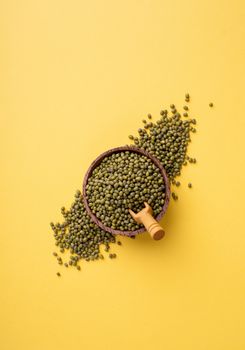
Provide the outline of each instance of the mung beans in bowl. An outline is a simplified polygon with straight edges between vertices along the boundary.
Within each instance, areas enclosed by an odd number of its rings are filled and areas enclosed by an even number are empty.
[[[85,176],[83,186],[83,198],[86,210],[93,221],[102,229],[113,234],[119,234],[129,236],[134,236],[139,233],[146,231],[143,225],[136,222],[129,213],[129,209],[138,212],[142,210],[146,201],[151,207],[155,218],[158,222],[166,211],[169,202],[170,194],[169,182],[165,170],[157,159],[146,151],[133,146],[124,146],[109,150],[101,154],[90,166]]]

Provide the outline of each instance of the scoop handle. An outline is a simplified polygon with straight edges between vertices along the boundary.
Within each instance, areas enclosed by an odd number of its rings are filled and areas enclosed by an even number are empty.
[[[159,240],[163,238],[165,234],[164,230],[163,229],[158,222],[154,219],[150,213],[145,213],[140,217],[142,224],[143,224],[150,235],[154,240]]]
[[[152,215],[152,209],[149,204],[145,202],[145,208],[140,211],[141,212],[135,213],[130,209],[129,210],[130,213],[134,220],[138,223],[139,223],[143,224],[150,235],[154,240],[159,240],[163,238],[165,234],[164,230],[162,228]]]

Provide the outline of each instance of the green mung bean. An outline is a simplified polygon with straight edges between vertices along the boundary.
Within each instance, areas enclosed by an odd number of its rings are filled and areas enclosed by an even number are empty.
[[[172,197],[175,201],[176,199],[177,201],[178,197],[173,191],[172,193]]]

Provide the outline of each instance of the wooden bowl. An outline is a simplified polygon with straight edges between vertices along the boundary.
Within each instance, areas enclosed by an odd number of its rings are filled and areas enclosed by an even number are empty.
[[[83,187],[83,198],[86,210],[93,222],[105,231],[109,232],[113,234],[118,234],[128,236],[134,236],[138,234],[146,231],[144,227],[133,231],[128,231],[116,230],[104,225],[94,214],[91,210],[88,204],[88,199],[86,193],[86,187],[88,180],[92,173],[95,168],[101,163],[103,159],[115,153],[123,152],[128,151],[137,153],[145,156],[151,159],[151,160],[159,169],[161,173],[164,180],[165,186],[165,201],[161,211],[155,219],[158,221],[162,218],[168,206],[170,198],[170,187],[166,172],[157,158],[156,158],[144,150],[134,146],[121,146],[123,147],[114,148],[107,151],[103,153],[94,160],[88,169],[84,178]]]

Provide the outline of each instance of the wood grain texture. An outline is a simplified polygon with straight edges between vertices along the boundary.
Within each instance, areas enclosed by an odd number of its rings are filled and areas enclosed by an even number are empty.
[[[83,199],[86,210],[93,222],[105,231],[115,234],[123,235],[128,236],[134,236],[140,233],[146,232],[144,227],[133,231],[126,231],[116,230],[109,227],[103,224],[94,214],[91,210],[88,204],[88,198],[86,192],[86,187],[88,180],[92,173],[95,168],[101,163],[103,159],[115,153],[123,152],[128,151],[137,153],[145,156],[151,159],[154,164],[158,167],[161,173],[164,180],[165,186],[165,201],[161,211],[155,219],[158,221],[160,221],[167,209],[169,203],[170,197],[170,186],[168,178],[165,170],[157,158],[153,156],[146,151],[137,147],[133,146],[124,146],[120,147],[114,148],[105,152],[100,155],[92,162],[85,175],[83,183]]]

